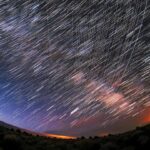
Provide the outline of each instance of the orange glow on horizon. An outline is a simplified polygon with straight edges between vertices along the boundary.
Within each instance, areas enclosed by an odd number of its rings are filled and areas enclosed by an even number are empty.
[[[59,135],[46,133],[43,133],[44,136],[53,138],[64,139],[76,139],[76,137],[71,136]]]
[[[99,136],[101,137],[108,136],[110,134],[106,132],[102,133],[100,133]]]
[[[150,123],[150,114],[147,115],[149,116],[145,116],[143,120],[144,125],[145,124]]]

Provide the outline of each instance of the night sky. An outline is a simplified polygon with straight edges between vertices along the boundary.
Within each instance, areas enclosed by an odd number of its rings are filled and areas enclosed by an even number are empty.
[[[0,0],[0,120],[24,128],[34,131],[75,136],[104,135],[108,133],[115,133],[127,131],[137,126],[150,122],[150,0]]]

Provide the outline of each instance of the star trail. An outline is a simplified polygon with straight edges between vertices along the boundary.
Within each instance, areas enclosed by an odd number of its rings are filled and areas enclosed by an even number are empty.
[[[0,0],[0,120],[34,131],[75,136],[101,135],[107,133],[116,133],[129,130],[136,126],[145,124],[150,122],[150,24],[150,2],[147,0],[36,0]]]

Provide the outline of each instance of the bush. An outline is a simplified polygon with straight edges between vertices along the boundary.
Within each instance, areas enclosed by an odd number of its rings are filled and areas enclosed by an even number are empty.
[[[140,145],[145,145],[149,143],[150,142],[150,138],[148,136],[142,135],[138,138],[138,143],[139,141]]]
[[[118,150],[120,148],[114,143],[109,142],[101,146],[101,150]]]
[[[3,144],[4,150],[8,150],[12,149],[17,150],[21,150],[21,144],[20,140],[16,137],[16,135],[11,134],[9,135],[10,134],[4,136],[4,140]]]
[[[138,128],[138,130],[131,131],[124,134],[115,135],[111,135],[106,137],[92,137],[88,138],[82,137],[75,140],[71,140],[53,139],[47,137],[39,136],[33,136],[33,135],[29,133],[21,132],[18,130],[12,130],[4,127],[0,127],[0,150],[13,150],[11,149],[18,150],[121,150],[147,150],[150,146],[150,135],[148,131],[149,131],[150,126],[145,126],[147,127]]]

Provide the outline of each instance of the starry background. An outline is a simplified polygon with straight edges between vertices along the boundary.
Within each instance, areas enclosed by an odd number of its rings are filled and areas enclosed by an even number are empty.
[[[35,131],[77,136],[102,135],[109,133],[116,133],[126,131],[143,124],[150,122],[150,2],[147,0],[0,0],[0,120],[10,123],[17,126]]]

